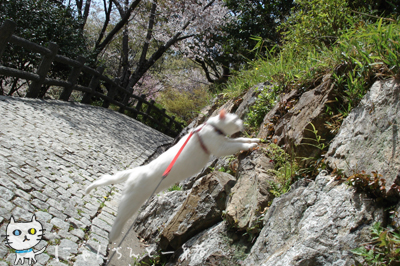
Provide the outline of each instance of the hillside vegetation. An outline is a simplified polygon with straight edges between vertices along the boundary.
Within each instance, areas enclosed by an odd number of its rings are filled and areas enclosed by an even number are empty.
[[[237,97],[241,95],[249,88],[259,83],[268,81],[274,85],[274,89],[270,91],[265,91],[260,94],[257,102],[248,116],[247,123],[251,131],[256,131],[265,115],[279,98],[280,93],[286,93],[293,89],[299,89],[306,91],[316,86],[321,82],[324,75],[330,74],[337,94],[335,109],[327,108],[326,112],[336,119],[327,124],[333,127],[332,130],[337,130],[342,119],[346,117],[352,108],[356,106],[367,90],[376,80],[396,77],[399,71],[400,39],[400,26],[397,18],[382,17],[359,12],[355,12],[345,7],[346,1],[335,1],[329,1],[330,6],[323,1],[298,1],[309,12],[301,11],[290,18],[283,28],[287,27],[284,44],[280,47],[275,46],[264,54],[259,54],[259,59],[249,63],[251,67],[247,70],[237,72],[235,78],[230,80],[223,92],[226,99]],[[340,30],[332,30],[338,27],[328,23],[330,20],[341,20]],[[260,39],[255,49],[261,49],[264,41]],[[329,42],[324,41],[324,36],[330,38]]]
[[[258,55],[257,59],[249,62],[249,68],[235,73],[235,77],[228,82],[222,92],[223,99],[240,99],[248,89],[266,82],[273,85],[261,91],[258,98],[245,119],[247,135],[256,136],[265,116],[279,101],[281,96],[295,89],[302,93],[317,87],[326,78],[330,79],[335,97],[326,107],[325,111],[328,118],[325,122],[325,127],[329,129],[333,136],[337,134],[343,121],[358,104],[376,80],[399,79],[400,53],[400,28],[398,17],[394,14],[390,15],[383,13],[351,9],[343,0],[317,1],[298,1],[298,11],[292,14],[280,28],[284,31],[284,42],[280,45],[276,45],[269,49],[265,47],[268,41],[257,37],[258,42],[253,51]],[[292,184],[301,178],[315,178],[318,172],[327,168],[323,157],[311,158],[297,158],[287,146],[282,149],[271,143],[268,148],[270,155],[277,158],[280,163],[276,168],[277,183],[272,182],[270,192],[277,196],[289,191]],[[365,265],[384,265],[389,262],[397,262],[399,258],[398,242],[399,238],[398,231],[390,227],[382,228],[380,224],[375,224],[372,230],[374,243],[367,249],[363,246],[353,251],[353,253],[365,258]],[[343,176],[343,180],[352,181],[348,185],[353,185],[360,191],[367,192],[389,209],[392,205],[386,197],[384,185],[376,190],[380,178],[377,172],[372,178],[362,173],[356,173],[352,176]],[[314,141],[323,154],[327,152],[331,139],[323,139],[313,126]],[[397,213],[391,212],[393,217]],[[293,107],[288,104],[287,108]],[[337,173],[340,179],[341,174]]]

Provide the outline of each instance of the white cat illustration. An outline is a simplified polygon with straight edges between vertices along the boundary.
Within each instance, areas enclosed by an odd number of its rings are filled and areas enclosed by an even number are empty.
[[[15,222],[13,216],[11,216],[9,224],[7,225],[6,234],[6,245],[14,249],[16,254],[16,259],[14,263],[16,266],[20,260],[23,265],[25,258],[28,259],[28,265],[32,264],[36,262],[35,256],[44,252],[45,247],[38,251],[33,251],[33,247],[37,245],[42,239],[44,230],[41,223],[37,221],[34,214],[30,222]]]

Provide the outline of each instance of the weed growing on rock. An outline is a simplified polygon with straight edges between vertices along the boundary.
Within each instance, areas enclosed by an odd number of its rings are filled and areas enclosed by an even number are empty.
[[[387,192],[386,181],[377,171],[372,171],[371,174],[366,174],[365,170],[360,172],[357,172],[347,178],[346,182],[350,185],[356,188],[358,191],[367,193],[367,195],[381,202],[386,203],[386,205],[390,205],[391,202],[395,202],[400,196],[400,186],[393,184]]]
[[[261,231],[263,227],[263,223],[265,214],[268,209],[269,208],[265,208],[250,226],[246,228],[246,232],[242,235],[244,236],[248,235],[249,239],[249,240],[252,244],[256,239]]]
[[[270,188],[269,192],[273,194],[276,197],[278,197],[286,193],[290,190],[291,182],[292,184],[291,179],[287,179],[284,184],[279,184],[275,182],[271,181],[269,181]]]
[[[224,172],[229,174],[233,174],[233,172],[228,168],[224,168],[226,167],[222,166],[217,170],[220,172]]]
[[[168,191],[181,191],[182,189],[182,187],[176,184],[175,184],[169,188],[168,187]]]
[[[247,118],[245,122],[247,127],[254,128],[258,128],[259,126],[262,122],[265,116],[273,107],[279,100],[278,99],[279,94],[279,89],[277,86],[273,86],[273,87],[267,90],[264,90],[258,95],[257,100],[250,108],[248,115],[247,113]]]
[[[384,229],[378,221],[371,228],[372,242],[365,244],[362,246],[355,249],[351,250],[351,252],[363,258],[367,264],[366,265],[400,265],[400,235],[399,231],[389,227]]]
[[[273,181],[269,181],[270,187],[269,192],[273,194],[276,198],[290,190],[290,186],[293,182],[293,178],[295,174],[298,170],[298,166],[294,159],[281,148],[277,145],[272,143],[267,146],[264,150],[265,154],[274,161],[274,169],[268,171],[272,174],[276,176],[277,182]]]

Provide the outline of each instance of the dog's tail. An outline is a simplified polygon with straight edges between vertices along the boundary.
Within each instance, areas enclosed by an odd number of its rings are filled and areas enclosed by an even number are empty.
[[[85,193],[88,194],[95,188],[100,187],[98,186],[103,186],[111,184],[121,183],[127,180],[131,173],[132,173],[132,169],[129,170],[121,171],[113,175],[107,175],[109,174],[104,175],[98,180],[94,182],[86,188]]]

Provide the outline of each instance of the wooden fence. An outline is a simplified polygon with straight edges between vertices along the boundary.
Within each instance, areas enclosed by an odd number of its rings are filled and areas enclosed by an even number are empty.
[[[62,87],[62,91],[59,100],[68,101],[73,91],[79,91],[83,93],[83,97],[80,103],[91,104],[93,95],[103,100],[102,107],[107,108],[112,104],[118,106],[121,113],[129,112],[132,117],[141,121],[166,134],[174,137],[178,135],[183,128],[183,124],[176,121],[174,116],[170,117],[165,113],[165,109],[160,109],[155,106],[154,100],[147,101],[145,95],[137,96],[117,84],[118,80],[115,81],[103,75],[104,67],[100,67],[95,70],[84,65],[86,59],[80,56],[75,60],[57,54],[58,49],[58,45],[54,43],[49,43],[47,48],[19,37],[13,34],[16,25],[12,20],[7,20],[0,26],[0,60],[9,42],[22,48],[41,55],[41,62],[37,68],[36,73],[29,72],[7,67],[0,65],[0,75],[7,77],[12,77],[19,78],[31,81],[25,97],[34,98],[38,98],[42,85]],[[64,80],[48,78],[47,76],[53,62],[57,62],[72,67],[68,79]],[[81,73],[91,76],[91,80],[88,86],[83,86],[78,84],[78,79]],[[108,91],[106,95],[95,90],[99,86],[100,82],[107,84]],[[123,101],[118,101],[114,98],[117,94],[122,97]],[[127,103],[132,102],[132,97],[135,103],[133,107]],[[158,119],[154,118],[151,114],[156,114]]]

